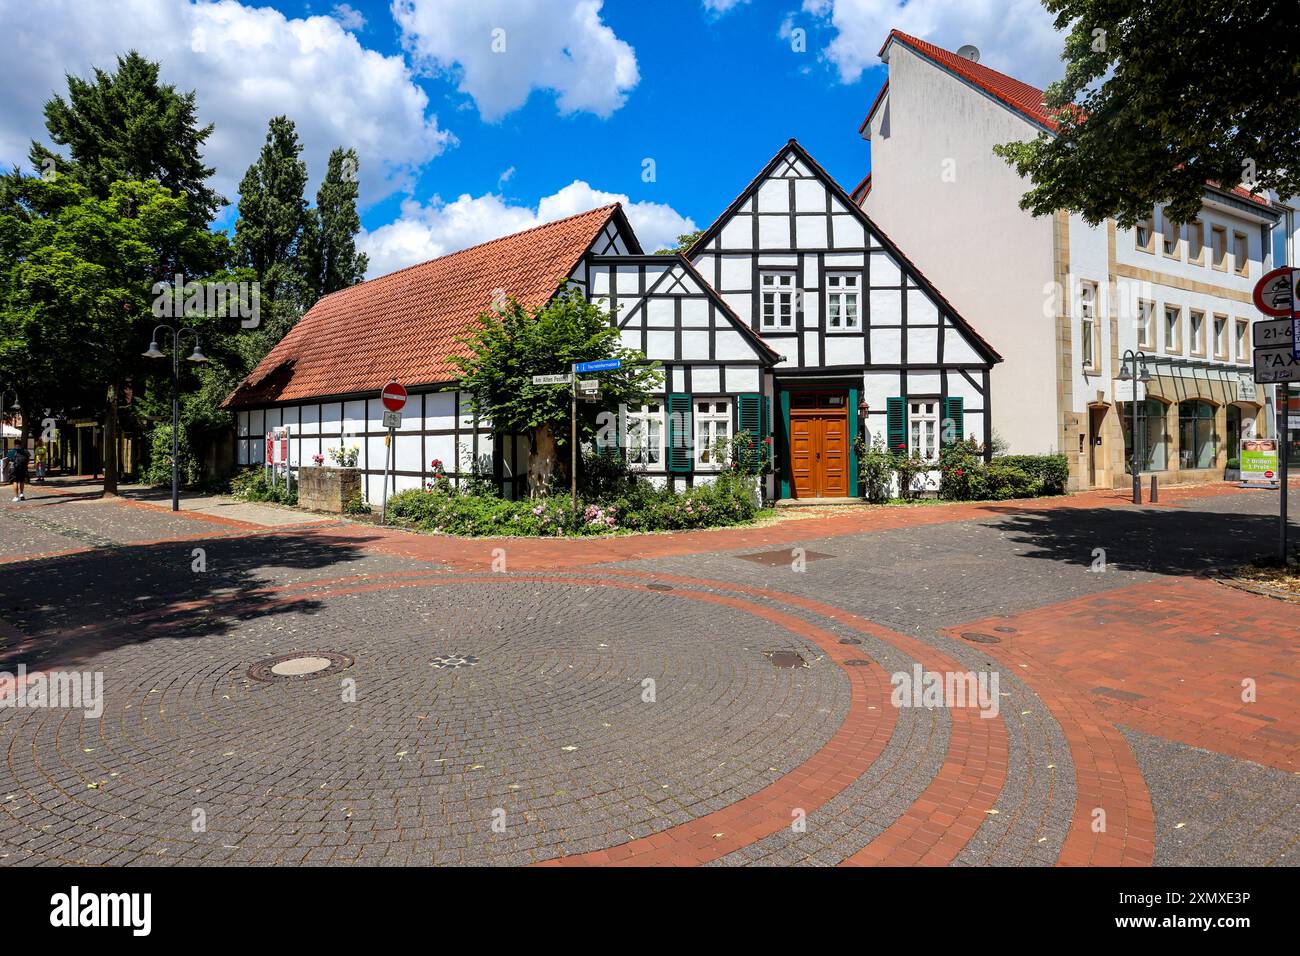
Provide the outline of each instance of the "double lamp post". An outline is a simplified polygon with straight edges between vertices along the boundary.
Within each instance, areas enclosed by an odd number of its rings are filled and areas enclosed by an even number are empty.
[[[1131,382],[1133,390],[1130,403],[1131,421],[1131,452],[1130,467],[1132,478],[1132,500],[1134,504],[1142,504],[1140,475],[1141,465],[1141,449],[1138,426],[1138,414],[1139,404],[1138,389],[1139,383],[1144,386],[1151,381],[1151,375],[1147,365],[1147,357],[1142,351],[1126,350],[1123,357],[1121,369],[1117,377],[1118,381]]]
[[[197,365],[207,363],[209,359],[201,352],[197,334],[193,329],[185,328],[174,329],[164,324],[155,328],[148,350],[141,355],[153,359],[165,359],[168,355],[160,349],[158,339],[159,330],[164,330],[171,333],[173,344],[171,355],[172,359],[172,426],[171,430],[172,448],[172,511],[179,511],[179,463],[178,448],[179,418],[178,391],[180,339],[188,331],[194,338],[194,350],[186,360]]]

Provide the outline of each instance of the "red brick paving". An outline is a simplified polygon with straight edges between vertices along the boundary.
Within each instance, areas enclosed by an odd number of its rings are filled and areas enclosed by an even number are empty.
[[[1287,771],[1300,770],[1300,617],[1292,605],[1221,586],[1207,579],[1174,578],[1112,590],[1015,615],[974,622],[953,630],[986,631],[996,626],[1016,628],[1009,641],[991,648],[996,655],[1006,647],[1032,661],[1035,672],[1048,671],[1088,702],[1109,722]],[[1242,680],[1256,681],[1257,702],[1242,702]]]

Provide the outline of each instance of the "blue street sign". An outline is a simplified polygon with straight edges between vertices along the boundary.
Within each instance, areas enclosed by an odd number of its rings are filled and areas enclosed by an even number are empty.
[[[578,363],[575,365],[574,370],[578,373],[588,373],[606,371],[621,368],[621,359],[609,359]]]

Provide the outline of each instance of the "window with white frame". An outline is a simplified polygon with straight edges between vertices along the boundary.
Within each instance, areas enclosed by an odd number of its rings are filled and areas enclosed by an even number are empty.
[[[727,446],[731,435],[732,412],[730,400],[722,399],[695,401],[695,464],[697,470],[717,470],[726,465]]]
[[[1235,323],[1235,358],[1238,363],[1247,363],[1251,360],[1250,331],[1250,325],[1247,319],[1238,318]]]
[[[762,272],[760,276],[761,304],[761,328],[766,329],[791,329],[794,324],[795,300],[795,275],[791,272]]]
[[[1097,369],[1097,359],[1099,335],[1096,317],[1097,295],[1097,283],[1084,281],[1080,284],[1079,303],[1081,330],[1081,350],[1083,366],[1088,369]]]
[[[1135,245],[1138,250],[1148,252],[1154,252],[1154,228],[1155,218],[1153,214],[1137,222],[1135,226]]]
[[[1247,276],[1249,272],[1249,243],[1245,233],[1233,232],[1233,254],[1235,270],[1239,276]]]
[[[910,401],[908,405],[908,427],[910,456],[926,461],[935,461],[938,457],[940,416],[938,399]]]
[[[1138,300],[1137,329],[1137,344],[1139,348],[1154,348],[1156,339],[1155,320],[1155,302],[1147,300]]]
[[[1163,219],[1162,238],[1162,249],[1164,256],[1172,258],[1179,258],[1179,247],[1181,229],[1179,225],[1171,220],[1166,214],[1162,214]]]
[[[1189,337],[1190,351],[1192,355],[1200,357],[1205,356],[1206,343],[1205,312],[1197,310],[1191,310],[1189,314]]]
[[[629,464],[645,467],[658,465],[663,461],[664,441],[664,418],[660,403],[650,403],[646,405],[625,407],[625,420],[623,442]]]
[[[827,326],[832,329],[859,329],[860,299],[859,295],[860,275],[855,273],[829,273],[827,277]]]
[[[1164,312],[1165,317],[1164,328],[1164,351],[1173,354],[1180,354],[1182,350],[1181,337],[1181,308],[1174,306],[1166,306]]]
[[[1214,355],[1216,359],[1227,361],[1229,357],[1228,324],[1228,316],[1216,314],[1213,320]]]

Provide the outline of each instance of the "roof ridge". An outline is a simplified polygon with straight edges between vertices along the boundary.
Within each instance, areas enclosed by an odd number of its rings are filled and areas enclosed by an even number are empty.
[[[558,219],[538,224],[516,232],[504,235],[434,257],[352,285],[335,291],[319,299],[318,303],[338,294],[359,288],[425,266],[484,248],[493,244],[517,238],[539,230],[552,227],[600,212],[607,214],[621,207],[621,202],[614,202]]]

